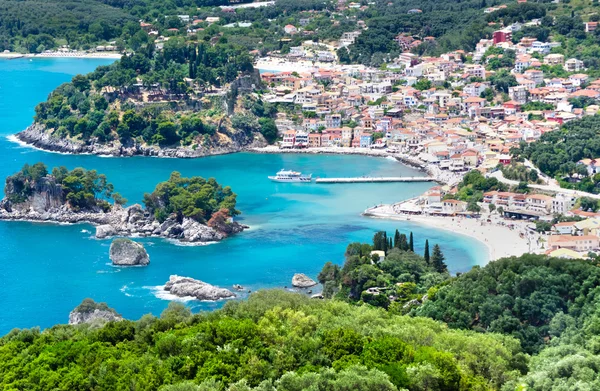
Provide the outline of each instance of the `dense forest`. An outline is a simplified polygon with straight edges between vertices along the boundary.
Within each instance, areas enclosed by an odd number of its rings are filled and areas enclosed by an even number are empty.
[[[14,330],[0,340],[0,388],[7,390],[157,390],[224,390],[299,391],[304,390],[355,391],[434,390],[492,390],[519,376],[524,369],[525,359],[516,340],[506,336],[448,329],[444,324],[427,319],[393,315],[381,309],[352,305],[338,301],[318,301],[298,294],[272,290],[255,293],[246,301],[228,302],[222,310],[193,315],[183,305],[173,303],[157,318],[147,314],[136,322],[125,320],[104,325],[56,326],[50,329]]]
[[[560,129],[542,134],[539,140],[528,144],[522,143],[519,148],[513,149],[512,154],[520,158],[526,158],[530,160],[544,173],[559,180],[562,186],[600,194],[600,175],[588,176],[586,166],[576,164],[582,159],[587,158],[595,159],[600,157],[600,116],[594,115],[585,117],[565,123]]]
[[[179,172],[173,172],[167,181],[159,183],[153,192],[144,194],[144,203],[148,211],[153,214],[158,221],[162,222],[171,214],[176,214],[179,218],[188,217],[203,223],[210,220],[217,212],[222,211],[228,216],[233,216],[240,213],[236,208],[236,195],[229,186],[223,187],[213,178],[207,180],[201,177],[182,178]]]
[[[62,197],[74,211],[102,210],[106,211],[110,209],[109,201],[112,197],[116,203],[121,203],[127,202],[118,193],[114,193],[114,186],[108,182],[105,174],[98,174],[96,170],[87,170],[83,168],[76,168],[70,171],[65,166],[55,167],[50,174],[45,164],[39,162],[32,165],[25,164],[21,170],[12,176],[7,177],[5,191],[10,202],[17,203],[23,202],[36,191],[43,188],[58,185],[62,192]]]

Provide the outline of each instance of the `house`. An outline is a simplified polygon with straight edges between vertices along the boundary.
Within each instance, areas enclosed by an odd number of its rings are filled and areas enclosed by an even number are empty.
[[[492,38],[494,46],[495,45],[499,43],[506,42],[510,42],[512,39],[512,31],[509,29],[502,29],[504,30],[499,30],[494,32]]]
[[[581,165],[585,166],[586,169],[589,177],[597,173],[599,168],[600,168],[600,159],[591,159],[587,158],[581,160],[577,162],[577,165]]]
[[[537,212],[542,213],[549,213],[552,207],[552,202],[553,198],[549,196],[540,194],[534,194],[526,197],[527,205],[527,209]]]
[[[569,72],[578,72],[584,69],[584,65],[583,61],[573,58],[571,58],[566,61],[563,66],[566,71]]]
[[[457,213],[463,213],[466,211],[467,207],[467,203],[463,201],[462,201],[450,199],[446,200],[442,200],[442,211],[444,214],[453,215]]]
[[[552,202],[552,207],[551,212],[554,214],[565,214],[569,211],[574,207],[576,201],[576,197],[562,193],[558,193],[555,197]]]
[[[283,139],[280,145],[281,148],[293,148],[295,144],[296,131],[294,130],[289,130],[284,133]]]
[[[573,235],[551,235],[548,239],[548,246],[550,250],[555,250],[563,248],[579,252],[588,252],[593,251],[600,246],[600,238],[593,235],[571,236]]]
[[[290,24],[289,24],[284,27],[284,32],[291,35],[296,34],[298,31],[298,29],[294,26]]]
[[[321,135],[318,133],[310,133],[308,136],[308,147],[311,148],[321,147]]]
[[[308,144],[309,133],[303,132],[297,132],[295,136],[294,143],[294,147],[299,148],[305,148],[309,145]]]
[[[547,65],[563,65],[564,63],[564,55],[560,54],[549,54],[544,57],[543,63]]]
[[[597,29],[598,23],[599,22],[586,22],[585,24],[584,22],[585,28],[585,32],[593,32]]]
[[[557,223],[552,226],[552,234],[563,235],[572,235],[575,231],[575,223],[577,223],[573,221],[571,222],[563,222]]]
[[[372,142],[372,135],[368,133],[362,133],[360,136],[360,147],[363,148],[368,148],[371,146]]]

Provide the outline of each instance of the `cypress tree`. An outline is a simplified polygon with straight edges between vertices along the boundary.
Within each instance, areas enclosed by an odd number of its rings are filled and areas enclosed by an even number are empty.
[[[409,251],[414,252],[414,244],[413,237],[413,233],[411,230],[409,238]]]
[[[394,237],[394,247],[399,248],[400,244],[400,234],[398,230],[399,229],[396,229]]]
[[[404,251],[407,251],[409,247],[407,240],[407,238],[405,234],[401,234],[400,237],[400,243],[399,248]]]
[[[386,253],[389,249],[390,251],[393,247],[393,241],[391,237],[389,239],[388,248],[386,249]]]
[[[424,254],[424,258],[427,264],[430,264],[430,260],[429,245],[428,240],[426,240],[425,245]]]
[[[442,252],[439,245],[435,244],[432,251],[431,261],[433,267],[440,273],[448,272],[447,271],[447,266],[444,261],[445,257]]]

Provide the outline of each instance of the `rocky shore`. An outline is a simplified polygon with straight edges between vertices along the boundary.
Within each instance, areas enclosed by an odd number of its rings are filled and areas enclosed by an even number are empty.
[[[86,143],[70,139],[56,137],[42,125],[34,123],[23,131],[16,134],[15,138],[19,141],[28,145],[47,151],[69,154],[90,154],[108,156],[118,156],[122,157],[135,156],[167,157],[178,158],[192,158],[232,153],[245,151],[266,146],[266,142],[261,135],[249,136],[242,132],[231,133],[231,143],[220,145],[214,145],[209,148],[201,147],[194,148],[190,146],[171,148],[162,148],[155,145],[148,145],[134,144],[126,147],[117,141],[108,143]]]
[[[168,292],[179,297],[193,297],[202,301],[213,301],[236,297],[236,294],[227,289],[216,287],[202,281],[187,277],[183,277],[175,275],[171,275],[169,280],[165,285],[163,289]]]
[[[190,243],[219,241],[231,234],[239,233],[248,227],[235,222],[228,224],[229,232],[222,232],[189,218],[184,218],[179,222],[173,216],[161,223],[145,212],[138,203],[125,209],[115,204],[110,212],[74,212],[65,205],[45,211],[38,211],[34,209],[15,209],[4,199],[0,204],[0,220],[28,221],[58,223],[63,224],[88,223],[96,226],[96,238],[101,239],[117,236],[136,237],[160,237]]]

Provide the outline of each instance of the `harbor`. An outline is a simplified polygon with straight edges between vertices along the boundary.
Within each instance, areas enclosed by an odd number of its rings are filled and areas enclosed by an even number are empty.
[[[390,183],[397,182],[436,182],[435,178],[429,177],[351,177],[347,178],[317,178],[315,183],[382,183],[386,182]]]

